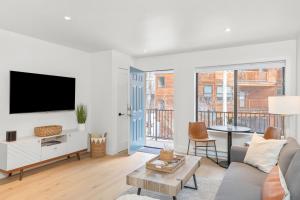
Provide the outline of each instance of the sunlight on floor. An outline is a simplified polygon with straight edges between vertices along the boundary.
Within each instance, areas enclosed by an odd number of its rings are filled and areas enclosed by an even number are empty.
[[[155,140],[155,138],[153,138],[147,137],[146,142],[146,146],[160,148],[164,148],[166,145],[166,147],[174,149],[174,144],[173,140],[169,140],[159,139]]]

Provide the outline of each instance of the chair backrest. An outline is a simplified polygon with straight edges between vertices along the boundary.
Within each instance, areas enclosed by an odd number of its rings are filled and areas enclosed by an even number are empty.
[[[273,127],[269,127],[265,130],[264,137],[266,139],[280,139],[281,134],[280,133],[280,129]]]
[[[207,129],[205,123],[203,122],[189,122],[189,135],[190,139],[207,139],[208,137]]]

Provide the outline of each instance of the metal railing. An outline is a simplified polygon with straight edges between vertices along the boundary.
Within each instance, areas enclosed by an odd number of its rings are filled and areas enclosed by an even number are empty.
[[[146,137],[150,137],[156,139],[154,140],[161,139],[173,139],[174,131],[174,125],[173,121],[174,117],[174,110],[170,110],[152,109],[146,109],[145,112],[145,129]]]
[[[254,112],[238,112],[237,115],[237,125],[240,126],[245,126],[251,128],[251,131],[254,132],[260,133],[264,133],[265,129],[270,126],[276,127],[282,129],[284,121],[282,115]],[[207,127],[209,127],[215,125],[226,125],[229,118],[233,119],[234,117],[234,113],[232,112],[227,112],[207,111],[198,111],[198,121],[202,121],[206,123]]]

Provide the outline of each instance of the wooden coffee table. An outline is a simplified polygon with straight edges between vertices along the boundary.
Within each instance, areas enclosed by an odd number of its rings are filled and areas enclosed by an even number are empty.
[[[200,164],[201,157],[191,156],[186,156],[185,163],[178,169],[173,173],[169,174],[169,173],[158,172],[158,171],[146,169],[145,165],[139,168],[131,173],[127,175],[127,184],[138,188],[137,194],[140,195],[142,189],[148,190],[161,193],[172,196],[174,200],[176,200],[176,196],[184,187],[197,190],[198,188],[196,180],[195,171],[199,168]],[[185,186],[186,184],[193,176],[194,187],[189,186]]]

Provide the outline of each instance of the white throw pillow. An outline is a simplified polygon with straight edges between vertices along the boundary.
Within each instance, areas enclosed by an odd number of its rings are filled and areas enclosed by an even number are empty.
[[[244,162],[258,168],[259,169],[264,172],[269,173],[272,169],[277,163],[279,154],[282,148],[287,141],[285,140],[279,140],[269,139],[267,140],[259,136],[258,134],[254,133],[249,147],[245,157]]]

